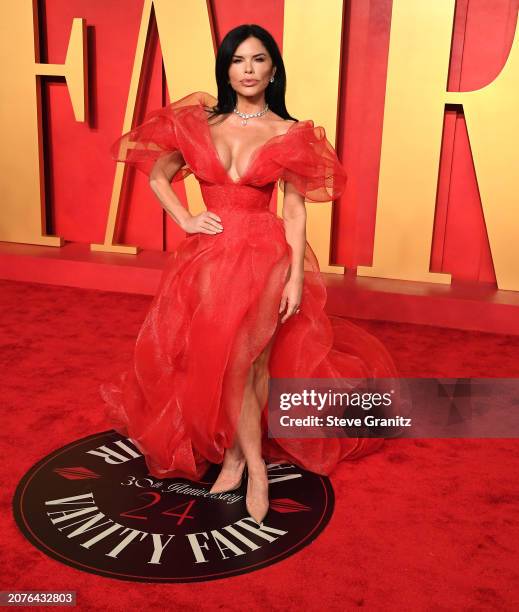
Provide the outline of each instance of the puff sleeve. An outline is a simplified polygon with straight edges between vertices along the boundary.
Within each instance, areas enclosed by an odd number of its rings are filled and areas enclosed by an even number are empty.
[[[202,104],[213,106],[217,101],[214,97],[205,92],[194,92],[166,106],[150,111],[141,123],[119,137],[110,145],[110,155],[114,160],[126,163],[129,167],[134,167],[148,176],[157,160],[162,157],[176,152],[182,165],[172,178],[171,182],[180,181],[192,173],[182,154],[181,146],[177,137],[178,109],[188,106]]]
[[[327,139],[324,127],[320,126],[315,126],[312,120],[300,121],[291,132],[293,137],[286,140],[285,145],[277,151],[278,155],[276,161],[280,168],[278,184],[283,192],[285,182],[291,183],[299,194],[308,202],[327,202],[339,198],[344,192],[347,181],[347,174],[332,145]]]

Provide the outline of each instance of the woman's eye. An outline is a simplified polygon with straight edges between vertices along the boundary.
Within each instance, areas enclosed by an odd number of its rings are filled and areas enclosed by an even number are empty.
[[[256,61],[260,62],[264,62],[265,60],[265,58],[256,58]],[[233,58],[232,63],[237,63],[241,61],[241,59],[234,59]]]

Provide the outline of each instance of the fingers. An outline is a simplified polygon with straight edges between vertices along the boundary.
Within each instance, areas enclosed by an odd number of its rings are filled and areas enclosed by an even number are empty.
[[[215,213],[211,211],[205,211],[204,214],[208,217],[215,220],[216,221],[221,222],[221,218]]]
[[[279,313],[281,313],[285,308],[287,304],[288,299],[284,294],[281,299],[279,310]]]
[[[284,315],[281,320],[281,323],[283,323],[287,320],[293,315],[295,314],[299,314],[300,310],[300,305],[296,303],[287,308],[287,312]],[[283,308],[280,308],[280,314],[284,308],[284,305]],[[283,299],[282,302],[283,304]]]
[[[223,226],[221,222],[221,218],[217,215],[214,213],[210,211],[206,211],[206,221],[212,224],[215,228],[219,230],[223,230]]]
[[[211,234],[215,234],[223,232],[223,226],[220,217],[214,213],[210,211],[205,211],[201,216],[200,228],[203,233]]]
[[[216,225],[216,223],[215,222],[203,221],[201,224],[201,229],[204,233],[213,234],[218,234],[222,232],[223,231],[223,227]]]

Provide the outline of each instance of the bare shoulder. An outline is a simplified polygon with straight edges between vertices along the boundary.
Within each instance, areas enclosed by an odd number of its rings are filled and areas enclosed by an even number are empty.
[[[298,122],[296,120],[286,119],[282,117],[271,111],[271,121],[274,128],[278,134],[283,134],[290,129],[293,124]]]

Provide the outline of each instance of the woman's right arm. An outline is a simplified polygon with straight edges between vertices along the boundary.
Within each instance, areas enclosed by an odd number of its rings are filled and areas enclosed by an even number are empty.
[[[175,151],[167,155],[160,157],[155,163],[149,175],[149,183],[152,190],[169,216],[183,229],[186,222],[192,216],[183,205],[171,187],[171,180],[177,171],[183,166],[184,162],[182,155],[179,151]]]
[[[181,151],[174,151],[168,155],[160,157],[155,163],[149,175],[149,184],[167,214],[187,233],[199,233],[215,234],[223,231],[220,217],[214,213],[206,211],[194,216],[189,213],[171,187],[171,180],[176,173],[185,163]]]

